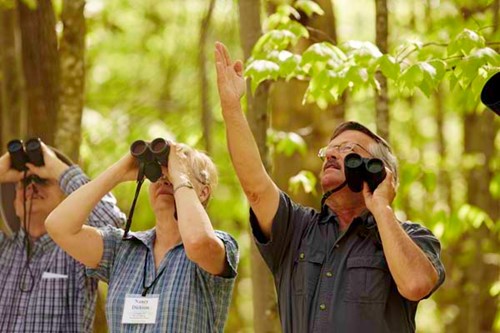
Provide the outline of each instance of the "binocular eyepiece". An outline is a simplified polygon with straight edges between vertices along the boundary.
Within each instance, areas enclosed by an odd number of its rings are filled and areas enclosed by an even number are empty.
[[[43,166],[44,162],[43,155],[40,138],[31,138],[25,143],[21,140],[18,139],[12,140],[7,144],[7,149],[10,155],[11,159],[11,167],[19,171],[24,171],[28,170],[25,164],[29,162],[36,166]]]
[[[139,173],[140,177],[144,176],[152,182],[156,182],[161,177],[162,173],[161,166],[168,166],[168,158],[170,150],[170,146],[168,142],[162,138],[155,138],[151,143],[139,139],[131,144],[130,149],[131,154],[139,161],[140,167]]]
[[[377,187],[386,177],[386,172],[384,164],[379,158],[364,158],[355,153],[351,153],[344,158],[344,171],[347,184],[351,191],[356,192],[362,191],[363,187],[363,182],[367,182],[368,186],[372,193]]]

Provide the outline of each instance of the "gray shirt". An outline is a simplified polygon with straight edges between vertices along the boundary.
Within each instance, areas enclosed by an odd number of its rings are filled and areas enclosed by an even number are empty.
[[[255,215],[251,212],[251,224],[257,245],[273,275],[277,291],[280,316],[283,332],[303,333],[308,332],[337,332],[348,333],[369,332],[373,333],[392,332],[415,332],[415,316],[418,302],[407,300],[400,294],[388,268],[376,223],[372,215],[367,211],[353,220],[346,232],[341,235],[336,215],[325,205],[321,212],[294,203],[285,193],[281,192],[279,207],[273,222],[271,238],[266,239],[259,227]],[[440,243],[429,230],[417,224],[406,222],[401,224],[408,235],[426,254],[438,272],[439,280],[433,291],[443,283],[445,275],[444,268],[440,260]]]

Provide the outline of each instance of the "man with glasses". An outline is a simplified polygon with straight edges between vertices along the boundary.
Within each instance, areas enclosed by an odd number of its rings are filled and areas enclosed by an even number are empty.
[[[54,243],[46,232],[44,224],[46,218],[65,197],[86,183],[88,179],[79,167],[61,153],[42,144],[44,166],[36,167],[30,163],[25,165],[30,169],[26,174],[11,167],[11,159],[8,153],[0,157],[0,215],[5,225],[12,231],[12,236],[0,231],[0,332],[92,332],[97,292],[97,279],[86,276],[84,266],[73,259]],[[116,201],[111,194],[107,194],[96,207],[87,221],[89,225],[98,226],[112,225],[118,227],[124,223],[124,216],[116,205]]]
[[[218,86],[223,116],[226,126],[228,146],[235,170],[251,206],[250,221],[257,245],[274,277],[283,332],[415,332],[415,312],[419,301],[431,295],[444,281],[444,268],[440,260],[440,243],[429,230],[417,224],[399,221],[391,208],[397,184],[397,162],[387,142],[361,124],[354,122],[343,123],[334,131],[329,144],[318,153],[324,162],[319,176],[324,194],[320,212],[293,202],[288,195],[277,187],[265,170],[255,141],[241,108],[240,99],[246,90],[241,60],[233,63],[224,45],[217,43],[215,52]],[[354,152],[365,158],[377,158],[383,161],[387,175],[372,193],[365,183],[362,192],[353,192],[345,185],[344,158]]]

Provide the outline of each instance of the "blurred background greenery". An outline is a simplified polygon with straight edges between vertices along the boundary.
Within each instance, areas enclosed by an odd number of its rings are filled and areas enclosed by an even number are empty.
[[[293,190],[295,200],[318,208],[321,192],[314,175],[319,172],[320,161],[316,156],[317,149],[326,144],[333,128],[342,120],[358,120],[389,139],[400,161],[400,184],[394,205],[400,217],[421,223],[431,229],[442,241],[447,281],[431,298],[420,303],[417,319],[418,332],[499,332],[500,258],[500,153],[500,119],[478,101],[480,89],[488,77],[500,70],[499,0],[406,0],[402,1],[362,0],[280,0],[142,0],[0,0],[0,144],[4,153],[7,140],[37,135],[76,158],[92,178],[128,152],[131,141],[162,136],[209,152],[219,169],[220,183],[208,208],[213,225],[234,235],[240,244],[241,260],[226,332],[279,332],[274,291],[268,272],[255,252],[248,231],[248,206],[230,164],[216,89],[213,54],[214,41],[223,41],[235,58],[248,58],[249,75],[255,83],[262,81],[254,94],[243,101],[269,171],[282,189]],[[273,52],[286,50],[299,57],[315,43],[337,45],[351,60],[344,90],[334,85],[342,81],[317,78],[325,73],[337,74],[327,71],[331,57],[315,58],[313,64],[273,61]],[[133,230],[151,229],[155,221],[144,189],[134,215]],[[114,192],[123,211],[128,212],[136,185],[131,183],[118,186]],[[95,332],[106,332],[101,296]],[[262,40],[254,47],[260,35],[279,30],[278,38]],[[366,48],[351,53],[353,41],[371,42]],[[260,70],[257,61],[267,61],[272,70]],[[390,64],[376,61],[385,53]],[[308,33],[298,39],[301,26]],[[338,96],[324,94],[337,88]],[[291,43],[283,43],[290,35]]]

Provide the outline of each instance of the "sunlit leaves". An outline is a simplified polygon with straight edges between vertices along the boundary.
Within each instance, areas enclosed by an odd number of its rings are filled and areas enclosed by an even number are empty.
[[[274,146],[276,152],[282,154],[286,156],[290,156],[297,152],[301,154],[301,155],[305,155],[307,150],[307,146],[303,138],[299,134],[292,132],[274,131],[270,130],[268,133],[268,139],[270,143]]]
[[[291,192],[295,194],[299,192],[301,187],[305,193],[309,193],[316,194],[315,188],[317,180],[315,174],[311,172],[306,170],[301,170],[298,174],[294,176],[289,179],[289,188]]]
[[[276,63],[266,60],[255,60],[249,64],[245,71],[245,75],[252,77],[251,86],[253,92],[260,83],[266,80],[271,79],[275,80],[278,76],[280,71],[280,67]]]
[[[462,54],[467,55],[473,48],[480,48],[485,46],[485,42],[484,37],[480,36],[477,32],[467,29],[456,36],[451,42],[448,47],[448,55]]]
[[[493,230],[495,226],[494,222],[488,214],[478,207],[468,204],[464,204],[459,210],[458,215],[460,219],[463,222],[469,223],[472,227],[477,228],[481,227],[484,223],[489,229]]]
[[[401,67],[400,69],[400,64],[397,62],[395,58],[390,55],[386,54],[379,58],[378,62],[380,67],[380,69],[385,76],[393,80],[397,79],[400,73]]]
[[[313,14],[322,15],[324,14],[324,12],[320,6],[315,2],[310,0],[299,0],[295,2],[294,6],[298,9],[303,11],[307,16],[311,17]]]

